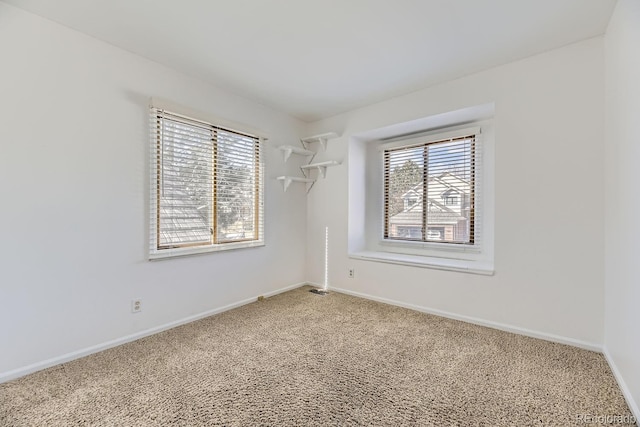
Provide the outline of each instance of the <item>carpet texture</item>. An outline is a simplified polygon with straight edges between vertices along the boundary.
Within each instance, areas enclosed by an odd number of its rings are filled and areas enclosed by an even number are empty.
[[[388,426],[480,426],[577,425],[588,416],[632,416],[606,362],[601,354],[412,311],[333,292],[326,296],[313,295],[304,287],[52,368],[0,385],[0,426],[334,426],[359,425]]]

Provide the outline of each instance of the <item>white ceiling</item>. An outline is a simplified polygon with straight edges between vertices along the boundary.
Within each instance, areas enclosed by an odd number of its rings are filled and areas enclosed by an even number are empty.
[[[615,4],[615,0],[179,0],[3,0],[9,3],[231,91],[237,94],[289,113],[305,121],[312,121],[380,101],[604,33]]]

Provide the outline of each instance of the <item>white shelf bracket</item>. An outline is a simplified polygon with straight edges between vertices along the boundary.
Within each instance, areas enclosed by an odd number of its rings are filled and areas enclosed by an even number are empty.
[[[330,160],[332,161],[327,161],[316,163],[312,163],[305,165],[301,166],[301,169],[306,177],[306,170],[317,170],[319,177],[326,178],[327,168],[329,167],[336,166],[340,164],[338,161]]]
[[[312,156],[315,154],[314,152],[303,147],[298,147],[290,145],[282,145],[278,147],[282,152],[285,164],[289,158],[290,158],[292,154],[295,154],[303,156]]]
[[[318,135],[302,138],[301,141],[304,147],[307,148],[309,143],[319,142],[321,145],[324,151],[326,151],[328,139],[333,139],[339,136],[333,132],[328,132],[330,133],[325,133]]]
[[[307,178],[303,178],[292,176],[280,176],[276,178],[276,179],[283,182],[282,183],[284,192],[286,192],[292,182],[298,182],[305,183],[307,187],[307,189],[310,189],[310,185],[311,185],[316,181],[313,179]]]
[[[313,186],[315,182],[315,181],[313,182],[307,182],[306,185],[306,193],[308,193]]]
[[[282,150],[283,152],[284,162],[288,162],[287,161],[290,157],[293,151],[291,148],[286,148]]]
[[[292,179],[288,178],[285,178],[283,181],[283,190],[285,193],[292,182]]]

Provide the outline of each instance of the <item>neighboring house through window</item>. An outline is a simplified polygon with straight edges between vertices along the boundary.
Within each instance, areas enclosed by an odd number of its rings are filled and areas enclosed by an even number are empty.
[[[475,228],[476,174],[475,166],[476,144],[475,134],[463,134],[456,137],[432,141],[427,139],[423,142],[406,146],[395,146],[383,150],[384,176],[384,238],[392,240],[409,240],[470,245],[474,245],[476,232]],[[425,209],[423,200],[428,201]]]

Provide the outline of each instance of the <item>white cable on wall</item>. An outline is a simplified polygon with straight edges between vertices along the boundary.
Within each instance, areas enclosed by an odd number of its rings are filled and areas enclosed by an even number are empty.
[[[325,259],[324,280],[324,285],[323,289],[325,292],[328,291],[329,282],[328,275],[328,248],[329,230],[327,225],[325,228]]]

